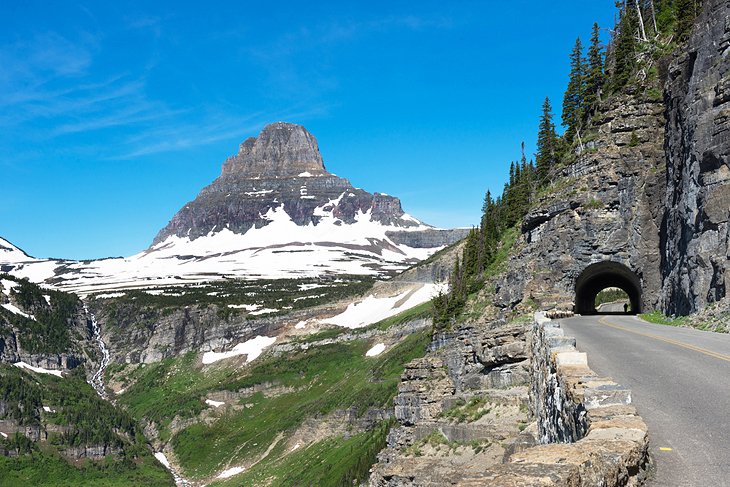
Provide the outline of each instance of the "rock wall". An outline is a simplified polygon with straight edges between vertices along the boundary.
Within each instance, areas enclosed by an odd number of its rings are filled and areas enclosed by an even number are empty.
[[[561,177],[535,205],[533,210],[523,219],[521,236],[507,266],[508,270],[496,283],[496,304],[507,308],[527,299],[535,300],[542,309],[554,307],[573,309],[576,280],[590,264],[607,261],[623,264],[637,275],[643,289],[642,308],[651,309],[657,307],[661,299],[661,277],[659,249],[665,185],[665,164],[662,143],[664,136],[664,104],[656,94],[658,81],[648,81],[631,86],[624,94],[608,99],[594,122],[593,133],[585,143],[585,150],[575,156],[574,162],[562,170]]]
[[[138,306],[133,302],[105,303],[104,299],[89,303],[101,327],[103,338],[111,353],[111,361],[119,363],[151,363],[189,352],[200,352],[225,350],[258,335],[274,336],[277,330],[288,323],[295,323],[309,318],[308,311],[291,313],[285,317],[278,317],[250,319],[236,314],[222,315],[218,306],[193,305],[174,309],[161,309],[152,307]]]
[[[649,466],[647,427],[630,404],[630,392],[608,379],[599,378],[588,368],[585,354],[577,352],[574,347],[575,339],[564,336],[558,324],[538,313],[535,320],[531,350],[532,360],[532,384],[531,395],[532,407],[538,423],[538,433],[541,444],[514,453],[502,464],[493,466],[480,473],[461,480],[455,485],[464,486],[485,485],[511,487],[530,485],[581,486],[633,486],[642,484]]]
[[[389,434],[387,448],[381,452],[370,479],[370,486],[434,486],[451,485],[475,471],[482,471],[489,465],[501,463],[504,457],[534,443],[533,435],[529,431],[521,432],[519,425],[527,425],[527,382],[529,378],[527,336],[529,329],[525,323],[496,323],[460,324],[454,331],[435,333],[428,355],[409,363],[401,378],[398,393],[394,401],[394,414],[398,424]]]
[[[664,280],[662,306],[668,314],[689,314],[702,308],[705,304],[718,301],[726,296],[726,275],[730,253],[730,108],[730,3],[726,0],[705,0],[702,14],[696,23],[686,49],[669,65],[665,96],[667,111],[665,150],[668,162],[667,175],[666,217],[662,227],[662,275]]]
[[[558,324],[539,313],[532,324],[495,322],[490,324],[460,325],[452,332],[436,333],[428,356],[408,364],[402,377],[394,409],[397,425],[389,435],[387,448],[380,453],[369,482],[372,487],[431,486],[449,485],[466,486],[600,486],[609,487],[640,485],[649,468],[647,427],[630,404],[631,392],[608,379],[599,377],[588,368],[585,354],[576,351],[574,338],[565,336]],[[454,421],[456,411],[489,397],[491,412],[475,421]],[[528,426],[526,414],[513,411],[528,398],[524,385],[529,383],[530,417],[536,421]],[[437,448],[441,444],[448,444],[448,454]]]
[[[58,322],[52,327],[45,321],[51,319],[51,311],[57,307],[56,303],[52,303],[50,297],[43,298],[41,289],[31,285],[35,291],[35,300],[30,304],[24,305],[0,283],[0,305],[8,305],[17,312],[4,308],[0,308],[0,362],[11,363],[24,362],[33,366],[54,370],[68,370],[73,369],[84,363],[88,363],[88,373],[94,367],[97,356],[97,349],[93,342],[90,322],[83,305],[80,301],[66,313],[65,323]],[[67,349],[49,351],[47,346],[45,351],[35,351],[28,345],[31,340],[37,342],[50,338],[41,336],[43,334],[37,330],[52,330],[51,333],[58,333],[61,326],[67,326],[69,337]]]
[[[728,308],[726,274],[730,257],[730,41],[730,2],[726,0],[707,0],[687,43],[665,58],[644,69],[621,94],[607,98],[585,136],[585,147],[563,171],[558,181],[524,219],[518,247],[508,265],[509,271],[497,284],[497,303],[506,308],[532,297],[542,308],[559,307],[570,309],[574,304],[575,284],[582,271],[592,264],[605,261],[623,264],[640,280],[642,310],[661,310],[668,314],[686,315],[700,310],[710,303],[724,301]],[[656,71],[660,76],[641,76]]]

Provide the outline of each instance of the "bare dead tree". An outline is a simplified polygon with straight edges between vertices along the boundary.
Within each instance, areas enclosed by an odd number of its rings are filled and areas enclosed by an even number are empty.
[[[656,13],[655,9],[654,2],[653,0],[649,0],[649,4],[651,9],[652,18],[654,30],[655,35],[658,34],[658,29],[656,19]]]
[[[640,5],[639,0],[635,0],[635,3],[638,15],[639,21],[641,40],[645,42],[649,41],[648,40],[646,34],[643,18]]]

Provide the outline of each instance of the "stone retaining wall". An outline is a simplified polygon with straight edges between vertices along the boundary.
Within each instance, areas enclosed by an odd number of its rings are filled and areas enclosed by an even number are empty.
[[[601,378],[588,367],[586,354],[576,351],[574,338],[565,336],[558,324],[541,313],[536,313],[531,348],[533,361],[532,374],[531,406],[538,424],[539,445],[512,454],[504,464],[494,466],[477,476],[462,480],[458,485],[529,486],[542,486],[555,485],[576,487],[591,486],[611,487],[640,485],[646,476],[649,466],[647,427],[631,404],[631,391],[607,378]]]

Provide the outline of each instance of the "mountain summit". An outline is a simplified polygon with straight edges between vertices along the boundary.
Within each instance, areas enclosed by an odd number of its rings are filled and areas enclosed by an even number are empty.
[[[257,137],[251,137],[241,144],[239,154],[224,161],[221,176],[201,191],[197,198],[185,205],[159,233],[153,241],[154,246],[170,236],[185,237],[193,239],[226,229],[242,235],[252,228],[263,228],[271,221],[265,216],[271,211],[281,208],[297,226],[318,225],[325,216],[332,215],[339,224],[355,224],[359,215],[369,214],[370,220],[386,225],[405,228],[423,225],[419,221],[405,214],[398,198],[379,193],[372,194],[352,186],[348,180],[329,173],[325,168],[315,137],[300,125],[278,122],[266,126]]]
[[[315,137],[302,126],[283,122],[276,122],[265,127],[257,137],[250,137],[240,145],[239,153],[235,156],[230,158],[224,163],[222,175],[250,177],[294,177],[306,172],[315,175],[325,174],[326,170]]]

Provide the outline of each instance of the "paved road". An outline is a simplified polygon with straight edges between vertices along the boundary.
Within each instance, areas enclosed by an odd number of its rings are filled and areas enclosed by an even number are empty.
[[[598,374],[612,377],[615,381],[632,389],[633,403],[648,425],[651,443],[650,448],[656,464],[656,477],[649,483],[652,487],[677,486],[730,486],[730,335],[650,324],[631,316],[611,315],[580,317],[561,320],[561,325],[568,335],[576,336],[578,349],[588,353],[589,366]]]

